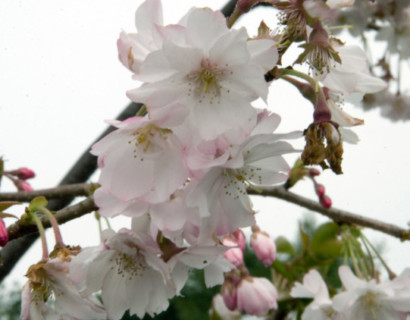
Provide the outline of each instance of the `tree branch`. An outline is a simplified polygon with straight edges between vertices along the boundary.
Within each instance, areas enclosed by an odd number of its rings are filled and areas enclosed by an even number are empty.
[[[47,200],[54,199],[59,199],[72,198],[80,196],[88,196],[91,188],[93,184],[81,183],[76,184],[64,185],[53,188],[44,189],[40,189],[32,191],[28,191],[10,192],[0,193],[0,201],[10,201],[29,202],[36,197],[40,196],[44,196]]]
[[[59,224],[62,224],[69,221],[80,217],[97,209],[93,199],[90,195],[90,197],[74,205],[57,211],[55,217]],[[19,221],[16,222],[8,227],[9,241],[34,233],[38,234],[36,225],[34,224],[26,225],[28,224],[23,224]],[[45,228],[47,228],[51,226],[49,219],[43,215],[40,218],[42,223]]]
[[[335,208],[327,209],[317,202],[291,192],[282,186],[268,187],[259,188],[258,192],[252,189],[248,189],[248,194],[253,195],[276,197],[289,202],[322,214],[328,217],[338,223],[343,223],[352,224],[373,229],[400,239],[403,241],[410,240],[410,230],[404,229],[392,224],[366,217],[343,210]],[[44,196],[49,199],[53,197],[64,197],[87,196],[92,184],[84,183],[82,184],[75,184],[53,188],[27,192],[4,193],[0,195],[0,200],[6,199],[10,201],[29,201],[36,196]],[[91,197],[76,205],[59,211],[56,216],[59,223],[63,223],[76,218],[96,209]],[[8,228],[10,240],[15,239],[36,231],[35,226],[25,226],[17,222]],[[45,226],[49,227],[49,222],[45,219]]]
[[[338,223],[354,224],[359,226],[366,227],[388,234],[403,241],[410,240],[410,229],[404,229],[392,224],[348,212],[340,209],[334,208],[327,209],[317,202],[291,192],[282,186],[278,186],[276,187],[269,187],[259,188],[262,192],[257,192],[251,189],[248,189],[248,194],[264,196],[269,196],[278,198],[298,205],[319,213],[328,217]]]

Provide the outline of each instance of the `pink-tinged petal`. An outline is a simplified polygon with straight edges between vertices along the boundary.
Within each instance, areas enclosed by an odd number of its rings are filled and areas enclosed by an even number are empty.
[[[331,113],[331,120],[337,123],[341,126],[347,127],[359,125],[361,125],[365,122],[363,120],[350,116],[349,114],[345,112],[339,107],[331,100],[328,100],[328,107]]]
[[[263,70],[268,71],[272,69],[277,63],[279,57],[278,52],[275,41],[268,39],[259,39],[253,40],[247,42],[248,49],[251,55],[251,61],[259,66],[263,68]]]
[[[296,282],[292,288],[290,294],[292,297],[299,298],[314,298],[314,295],[312,291],[303,284]]]
[[[187,15],[185,19],[186,23],[187,41],[194,47],[202,49],[206,51],[212,46],[218,38],[229,31],[226,25],[226,18],[219,12],[215,12],[208,8],[193,8]]]
[[[268,85],[264,78],[264,74],[263,70],[259,66],[252,64],[247,64],[240,67],[229,73],[225,79],[221,83],[224,89],[229,90],[232,92],[236,92],[248,101],[252,101],[260,97],[266,102],[268,91]]]
[[[144,277],[140,276],[131,280],[129,284],[126,287],[126,295],[128,299],[130,314],[137,314],[138,317],[143,318],[148,306],[150,297],[152,296],[153,290],[153,286],[150,277]]]
[[[163,51],[160,50],[149,53],[141,66],[139,70],[139,75],[134,75],[134,79],[142,81],[149,83],[159,81],[166,79],[176,73],[175,69],[170,67],[168,60]],[[139,100],[143,102],[145,100]]]
[[[31,320],[30,314],[31,296],[31,291],[29,282],[27,282],[23,287],[21,301],[21,308],[20,319],[23,320]]]
[[[326,303],[327,303],[331,300],[329,300],[329,295],[327,286],[320,274],[315,270],[310,270],[304,277],[303,281],[303,285],[314,294],[315,302],[319,304]]]
[[[147,0],[139,6],[135,14],[135,22],[137,30],[142,33],[149,32],[151,28],[153,28],[154,24],[163,25],[163,21],[162,8],[161,0]]]
[[[248,35],[245,28],[242,28],[238,30],[232,30],[228,33],[222,36],[215,42],[214,46],[210,49],[209,56],[210,61],[214,61],[217,62],[219,67],[224,68],[235,69],[235,66],[244,64],[249,62],[250,58],[250,55],[247,49],[246,41],[248,37]]]
[[[366,282],[356,277],[348,266],[340,266],[338,271],[340,279],[347,290],[352,290],[356,288],[362,287],[366,285]]]
[[[176,45],[168,41],[164,43],[163,48],[164,55],[172,68],[187,75],[193,70],[201,69],[201,62],[203,58],[203,52],[197,48],[185,47],[181,47]]]
[[[129,308],[128,303],[128,299],[126,290],[124,290],[126,283],[130,281],[122,276],[117,274],[117,270],[114,269],[106,276],[102,287],[102,291],[101,296],[109,317],[109,319],[117,320],[121,319],[127,309]]]
[[[213,286],[222,284],[224,280],[224,273],[229,271],[233,269],[233,265],[229,262],[223,258],[219,257],[216,261],[205,267],[204,272],[204,278],[206,287],[213,287]]]

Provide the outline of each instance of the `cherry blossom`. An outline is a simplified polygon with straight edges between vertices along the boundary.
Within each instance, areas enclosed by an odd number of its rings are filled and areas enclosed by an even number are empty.
[[[333,308],[326,284],[318,271],[312,269],[303,277],[303,284],[296,282],[290,293],[292,297],[303,298],[314,298],[313,302],[307,306],[302,315],[302,320],[347,320],[344,314],[335,310]]]
[[[197,129],[202,138],[210,141],[225,132],[238,127],[248,131],[252,128],[256,120],[256,111],[249,103],[260,97],[266,100],[268,90],[268,86],[264,79],[264,73],[275,65],[277,60],[277,55],[274,41],[264,39],[251,41],[248,46],[248,36],[245,28],[229,30],[221,13],[205,8],[203,9],[193,9],[183,18],[181,23],[185,28],[185,37],[186,43],[180,44],[170,39],[165,40],[161,50],[149,54],[141,67],[141,72],[137,78],[145,83],[141,87],[128,92],[128,96],[134,101],[145,103],[152,118],[157,119],[159,110],[177,101],[186,106],[189,110],[186,120],[192,127]]]
[[[72,260],[70,267],[70,277],[83,287],[83,293],[91,293],[100,291],[104,306],[110,319],[121,319],[125,311],[129,309],[131,314],[136,314],[141,318],[147,313],[152,316],[166,309],[169,304],[168,299],[174,296],[182,286],[174,283],[180,278],[176,276],[171,279],[166,264],[158,257],[160,251],[157,245],[148,239],[142,240],[129,230],[124,229],[117,233],[107,229],[103,235],[103,242],[100,246],[87,248]],[[183,284],[187,279],[182,279]]]
[[[171,130],[159,127],[155,122],[143,117],[134,117],[115,125],[119,128],[95,144],[91,152],[99,157],[99,163],[102,168],[99,181],[104,188],[117,197],[125,201],[138,198],[153,202],[159,202],[167,200],[172,193],[183,184],[189,174],[183,165],[182,154],[182,146]]]
[[[386,282],[378,284],[374,279],[368,282],[360,279],[355,276],[349,267],[342,265],[339,269],[339,275],[342,282],[347,291],[340,293],[334,297],[333,302],[334,308],[339,311],[346,311],[348,319],[360,319],[389,320],[398,319],[399,315],[410,312],[409,297],[410,297],[408,287],[404,289],[405,295],[402,291],[399,295],[394,289],[397,288],[397,283]],[[406,279],[405,274],[402,278]]]
[[[66,319],[106,319],[107,315],[101,304],[96,299],[89,295],[80,294],[78,289],[68,276],[69,261],[74,257],[69,254],[74,253],[78,250],[69,250],[62,248],[58,256],[47,261],[42,261],[30,267],[27,273],[29,280],[24,286],[22,295],[21,320]],[[46,303],[51,296],[55,299],[54,304]]]

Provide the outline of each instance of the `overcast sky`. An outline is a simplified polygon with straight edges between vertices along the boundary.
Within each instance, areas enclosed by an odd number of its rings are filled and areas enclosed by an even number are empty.
[[[142,1],[86,0],[1,0],[0,5],[0,154],[7,160],[6,169],[28,167],[34,169],[38,176],[31,183],[37,189],[55,186],[83,151],[100,133],[106,126],[104,120],[114,118],[129,102],[124,93],[137,85],[131,80],[131,74],[118,62],[116,41],[120,31],[134,32],[134,12]],[[407,138],[410,134],[410,123],[394,123],[380,118],[377,111],[365,113],[359,108],[345,106],[352,114],[365,119],[365,125],[354,130],[359,134],[361,141],[358,145],[346,145],[343,165],[344,175],[336,176],[330,171],[324,172],[318,180],[326,186],[327,194],[332,198],[334,206],[377,219],[384,220],[405,227],[410,219],[410,200],[408,184],[410,173],[408,166],[410,159]],[[296,91],[285,82],[275,82],[271,89],[268,107],[282,116],[282,123],[278,131],[303,130],[311,121],[312,108]],[[259,199],[254,203],[258,213],[258,222],[274,237],[284,235],[294,239],[298,221],[307,210],[275,199]],[[98,230],[91,214],[65,225],[62,229],[64,241],[69,244],[94,245],[98,243]],[[369,237],[377,243],[385,243],[385,256],[395,272],[400,273],[409,263],[410,245],[377,232],[368,232]],[[226,1],[166,0],[164,7],[166,23],[176,22],[191,6],[209,6],[215,9],[221,8]],[[26,281],[23,277],[29,265],[38,261],[41,255],[38,241],[29,254],[24,257],[7,281]],[[273,10],[258,10],[240,23],[250,26],[250,34],[254,34],[262,15],[267,23],[276,15]],[[293,190],[315,200],[311,184],[308,180]],[[10,185],[4,182],[1,191],[12,190]],[[122,219],[116,219],[114,225],[128,224]],[[49,231],[50,242],[53,237]]]

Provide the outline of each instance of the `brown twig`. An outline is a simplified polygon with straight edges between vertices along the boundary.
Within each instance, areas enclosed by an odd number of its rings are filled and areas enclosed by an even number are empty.
[[[59,199],[76,197],[81,196],[88,196],[91,188],[93,184],[79,183],[78,184],[64,185],[53,188],[35,190],[33,191],[28,191],[10,192],[0,193],[0,201],[10,201],[29,202],[36,197],[40,196],[44,196],[48,199]]]
[[[66,222],[80,217],[97,209],[94,202],[93,198],[90,197],[76,204],[57,211],[55,217],[59,224],[62,224]],[[17,222],[11,225],[7,228],[9,236],[9,241],[25,236],[29,234],[37,232],[37,228],[35,224],[22,224],[19,220]],[[50,222],[48,218],[44,216],[40,218],[44,227],[47,228],[51,226]]]
[[[275,197],[293,203],[324,215],[338,223],[343,223],[352,224],[373,229],[400,239],[403,241],[410,240],[410,230],[404,229],[392,224],[366,217],[343,210],[335,208],[327,209],[317,202],[291,192],[282,186],[270,187],[258,188],[258,192],[252,189],[248,189],[248,194]],[[55,197],[66,197],[83,196],[87,195],[93,184],[73,184],[49,189],[39,190],[32,192],[26,192],[6,193],[0,194],[0,200],[6,199],[4,195],[7,195],[9,201],[28,201],[35,197],[40,195],[44,196],[48,199]],[[78,204],[62,210],[58,211],[57,215],[59,224],[74,219],[92,210],[84,212],[84,208],[79,204],[86,203],[91,207],[92,200],[88,199]],[[19,232],[14,231],[18,223],[9,227],[9,232],[14,232],[10,238],[16,238],[25,234],[27,230],[32,231],[36,228],[31,226],[20,230],[21,226],[18,228]],[[13,236],[15,232],[18,236]],[[93,203],[92,208],[95,208]]]
[[[352,224],[373,229],[400,239],[403,241],[410,240],[410,230],[401,228],[395,225],[349,212],[335,208],[326,209],[319,203],[291,192],[282,186],[275,187],[269,187],[259,188],[261,192],[257,192],[254,190],[249,189],[247,194],[275,197],[298,205],[319,213],[328,217],[338,223],[343,223]]]

